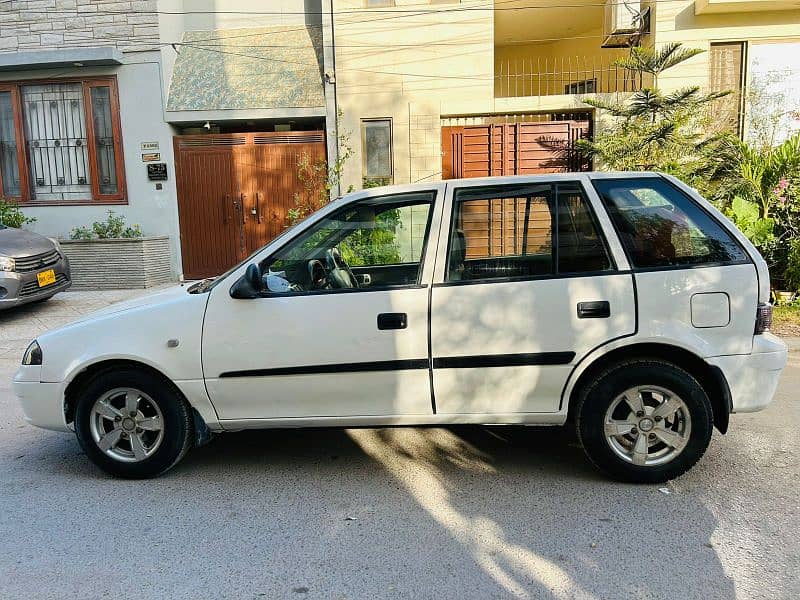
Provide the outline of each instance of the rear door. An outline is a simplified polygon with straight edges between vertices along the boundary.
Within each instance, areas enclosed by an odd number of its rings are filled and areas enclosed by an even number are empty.
[[[560,410],[561,392],[574,365],[591,350],[615,338],[636,333],[636,311],[633,280],[617,239],[606,240],[601,230],[611,231],[610,221],[599,208],[596,195],[587,195],[584,177],[568,177],[536,178],[527,183],[492,184],[459,182],[448,187],[432,294],[431,343],[435,401],[438,413],[508,415],[523,413],[554,413]]]

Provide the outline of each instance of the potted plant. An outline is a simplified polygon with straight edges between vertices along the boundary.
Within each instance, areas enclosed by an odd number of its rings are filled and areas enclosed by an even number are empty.
[[[106,221],[94,222],[91,227],[82,226],[74,228],[70,234],[70,239],[61,241],[62,248],[70,261],[73,279],[73,289],[109,289],[146,288],[172,281],[169,236],[144,236],[138,225],[127,226],[124,218],[109,210]]]
[[[37,219],[33,217],[28,217],[24,214],[16,203],[0,198],[0,224],[13,228],[18,229],[27,224],[33,224]]]

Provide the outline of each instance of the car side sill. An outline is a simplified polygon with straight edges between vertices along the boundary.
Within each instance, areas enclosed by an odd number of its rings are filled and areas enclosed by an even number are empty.
[[[223,430],[232,431],[247,429],[326,427],[367,427],[444,425],[467,424],[502,425],[563,425],[566,420],[566,413],[525,413],[491,414],[480,413],[470,414],[440,414],[408,415],[332,416],[247,419],[220,420],[219,424]]]

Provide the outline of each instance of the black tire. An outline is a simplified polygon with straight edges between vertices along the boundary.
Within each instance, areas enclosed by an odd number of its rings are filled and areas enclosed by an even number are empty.
[[[660,483],[676,478],[690,469],[702,457],[710,442],[713,426],[712,408],[704,389],[692,375],[674,364],[658,359],[638,359],[623,362],[610,367],[579,391],[576,408],[577,422],[577,434],[588,457],[598,468],[617,480],[639,483]],[[605,415],[614,400],[627,390],[637,386],[658,386],[676,394],[685,402],[691,421],[691,430],[682,451],[668,462],[658,465],[636,465],[623,459],[614,452],[606,438],[605,429]]]
[[[184,398],[175,390],[171,384],[156,374],[130,367],[104,372],[92,379],[79,393],[76,408],[74,425],[78,441],[88,458],[104,471],[116,477],[135,479],[154,477],[164,473],[180,461],[192,446],[194,429],[191,410]],[[93,406],[104,394],[117,388],[134,388],[143,392],[157,405],[163,416],[163,439],[152,454],[138,462],[124,462],[110,456],[98,447],[91,433],[90,422]]]

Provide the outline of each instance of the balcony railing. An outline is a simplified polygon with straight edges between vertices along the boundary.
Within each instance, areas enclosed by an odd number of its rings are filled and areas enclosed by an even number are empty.
[[[650,84],[647,77],[615,65],[612,61],[598,57],[560,57],[554,58],[515,59],[495,62],[495,97],[516,97],[593,94],[637,91]]]

